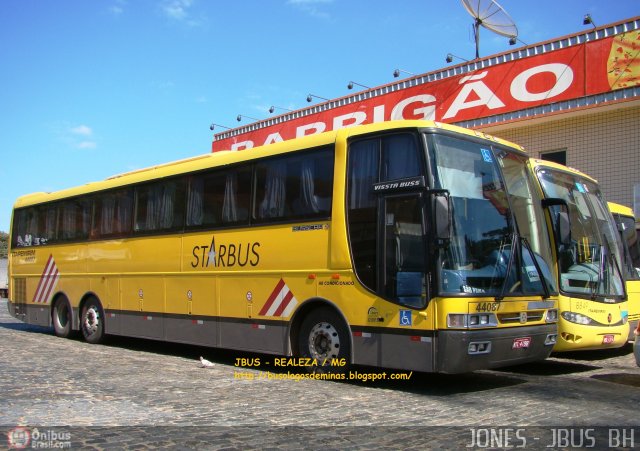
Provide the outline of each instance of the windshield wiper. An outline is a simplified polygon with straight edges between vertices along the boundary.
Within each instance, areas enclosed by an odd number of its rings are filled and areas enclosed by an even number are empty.
[[[511,244],[511,250],[501,290],[500,295],[495,297],[495,301],[500,301],[504,299],[506,287],[513,263],[514,255],[517,251],[518,245],[520,241],[518,234],[514,232],[511,236],[512,237]],[[502,249],[499,251],[502,252]]]
[[[622,295],[626,297],[626,285],[624,281],[624,277],[616,259],[610,249],[609,244],[604,234],[602,234],[602,242],[600,252],[600,263],[597,288],[599,288],[601,282],[604,284],[604,272],[605,264],[609,261],[613,262],[613,266],[615,269],[619,278],[623,291]],[[608,291],[614,289],[606,290],[606,285],[602,291],[604,296],[606,296]],[[597,293],[593,292],[592,295],[592,301],[596,298]],[[613,295],[618,295],[620,294],[613,293]]]
[[[528,241],[524,236],[520,239],[527,249],[528,250],[540,279],[544,292],[543,298],[545,299],[550,298],[551,294],[549,289],[548,284],[545,278],[540,265]]]
[[[605,259],[605,255],[606,251],[605,244],[600,244],[600,251],[598,271],[598,276],[597,280],[596,285],[592,291],[591,299],[594,300],[596,299],[600,285],[604,283],[603,276],[604,278],[604,267],[606,263]],[[603,294],[605,293],[605,289],[603,286]]]

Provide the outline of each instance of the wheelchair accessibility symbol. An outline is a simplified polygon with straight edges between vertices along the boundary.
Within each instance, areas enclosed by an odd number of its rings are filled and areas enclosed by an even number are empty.
[[[399,313],[400,313],[399,322],[400,326],[410,326],[412,325],[412,321],[411,310],[400,310]]]

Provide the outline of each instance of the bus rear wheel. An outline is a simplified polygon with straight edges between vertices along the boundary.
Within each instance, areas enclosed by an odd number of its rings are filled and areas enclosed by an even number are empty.
[[[105,334],[104,315],[103,310],[98,300],[94,298],[90,298],[83,306],[81,316],[81,329],[84,339],[89,343],[96,344],[102,342],[104,339]]]
[[[348,328],[344,322],[334,310],[327,308],[321,308],[311,312],[302,322],[299,335],[298,346],[300,357],[304,359],[309,359],[310,364],[305,364],[307,371],[315,373],[340,373],[345,371],[350,361],[350,344]]]
[[[72,333],[72,309],[66,297],[60,297],[55,302],[52,314],[52,320],[55,334],[59,337],[64,338],[69,338]]]

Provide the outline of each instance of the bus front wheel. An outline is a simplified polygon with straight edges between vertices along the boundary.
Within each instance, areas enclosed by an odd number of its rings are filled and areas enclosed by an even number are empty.
[[[350,361],[350,343],[348,329],[344,321],[334,310],[327,308],[320,308],[311,312],[302,322],[299,335],[298,346],[300,357],[306,361],[305,366],[308,371],[316,373],[340,373],[345,371]]]
[[[72,310],[66,297],[59,297],[55,303],[52,314],[52,320],[55,334],[59,337],[64,338],[69,338],[72,333]]]
[[[103,310],[98,300],[94,298],[90,298],[84,305],[82,309],[81,320],[81,328],[84,339],[89,343],[96,344],[102,342],[105,336],[104,315]]]

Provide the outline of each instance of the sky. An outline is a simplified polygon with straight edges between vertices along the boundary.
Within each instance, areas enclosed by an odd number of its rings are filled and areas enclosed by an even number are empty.
[[[9,231],[12,206],[17,196],[40,191],[53,191],[107,178],[116,174],[210,152],[213,135],[211,122],[232,128],[272,116],[268,108],[299,109],[310,105],[305,101],[308,93],[331,99],[350,94],[347,85],[351,80],[370,87],[391,83],[395,68],[418,74],[443,69],[447,52],[471,60],[475,54],[471,17],[457,0],[0,0],[0,231]],[[519,47],[590,29],[581,22],[588,12],[598,26],[640,15],[640,0],[536,0],[499,0],[518,28]],[[481,28],[480,57],[511,50],[507,38]]]

